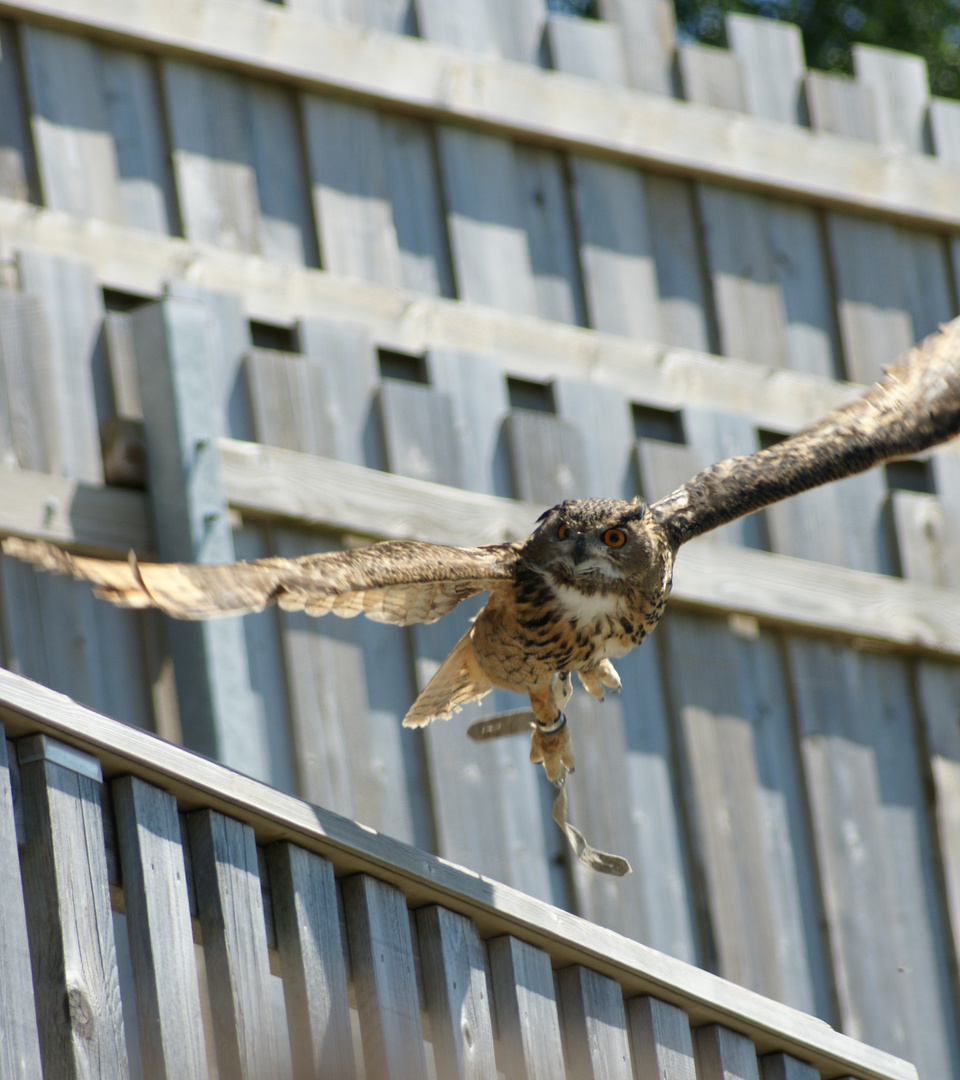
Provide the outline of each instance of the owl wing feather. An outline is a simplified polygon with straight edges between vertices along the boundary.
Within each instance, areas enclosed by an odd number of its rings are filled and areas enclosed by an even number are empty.
[[[727,459],[706,469],[650,508],[651,515],[663,528],[675,546],[744,515],[808,489],[867,470],[887,460],[913,455],[947,440],[960,432],[960,319],[954,320],[913,348],[865,394],[833,412],[803,432],[754,454]]]
[[[10,537],[3,541],[3,552],[46,569],[91,582],[96,595],[121,607],[140,608],[155,607],[175,618],[193,620],[261,611],[274,601],[285,611],[301,611],[317,616],[330,612],[347,618],[363,613],[373,620],[401,625],[436,621],[469,596],[491,588],[496,582],[512,578],[518,544],[463,548],[412,541],[389,541],[349,551],[315,554],[294,559],[270,558],[224,565],[141,563],[131,555],[127,562],[75,556],[47,542]]]

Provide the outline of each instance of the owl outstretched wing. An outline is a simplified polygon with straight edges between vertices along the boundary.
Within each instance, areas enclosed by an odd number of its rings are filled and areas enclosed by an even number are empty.
[[[363,613],[375,621],[404,625],[433,622],[448,613],[462,600],[512,578],[518,544],[463,548],[410,541],[388,541],[349,551],[315,554],[293,559],[271,558],[222,565],[141,563],[132,556],[127,562],[75,556],[47,542],[10,537],[3,541],[3,552],[41,567],[91,582],[96,595],[121,607],[140,608],[154,607],[176,618],[193,620],[261,611],[274,601],[283,609],[318,616],[332,612],[345,618]]]
[[[908,352],[869,392],[833,412],[807,430],[754,454],[727,459],[706,469],[649,509],[653,519],[659,523],[675,546],[751,512],[808,489],[870,469],[887,460],[913,455],[947,440],[960,432],[960,319],[955,319]]]

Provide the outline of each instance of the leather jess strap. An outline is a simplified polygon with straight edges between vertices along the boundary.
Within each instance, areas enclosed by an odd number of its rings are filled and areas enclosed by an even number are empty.
[[[629,874],[632,868],[627,860],[621,856],[596,849],[587,842],[583,835],[568,819],[567,776],[556,782],[558,792],[553,804],[552,817],[563,832],[578,861],[585,867],[596,872],[619,877]],[[486,741],[491,739],[530,732],[536,725],[536,716],[530,709],[520,709],[489,716],[475,722],[468,727],[467,734],[473,741]]]

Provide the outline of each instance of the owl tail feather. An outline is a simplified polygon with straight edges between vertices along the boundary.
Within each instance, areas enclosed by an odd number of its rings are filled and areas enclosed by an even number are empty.
[[[492,684],[479,664],[473,647],[471,627],[460,640],[409,709],[402,723],[407,727],[421,727],[436,719],[448,719],[465,704],[483,697],[492,690]]]

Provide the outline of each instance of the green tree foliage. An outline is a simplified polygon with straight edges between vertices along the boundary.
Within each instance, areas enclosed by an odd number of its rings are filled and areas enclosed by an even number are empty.
[[[739,12],[785,20],[799,25],[803,35],[807,61],[810,66],[830,71],[852,73],[851,47],[856,42],[886,47],[923,56],[928,63],[931,91],[938,95],[960,98],[960,0],[787,0],[675,0],[678,28],[682,36],[708,44],[719,45],[725,42],[724,15],[728,12]]]

